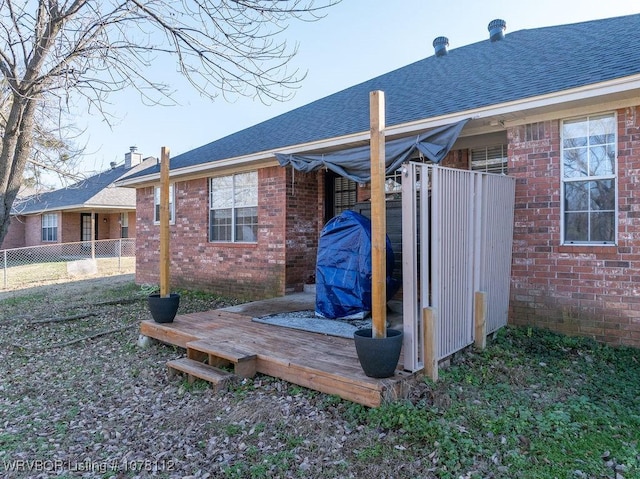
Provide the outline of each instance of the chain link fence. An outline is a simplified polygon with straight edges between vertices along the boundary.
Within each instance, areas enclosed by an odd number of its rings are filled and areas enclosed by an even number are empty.
[[[0,250],[0,264],[2,275],[0,286],[4,289],[18,289],[29,285],[80,279],[88,277],[105,276],[116,274],[135,273],[135,238],[116,239],[80,242],[74,243],[60,243],[30,247]]]

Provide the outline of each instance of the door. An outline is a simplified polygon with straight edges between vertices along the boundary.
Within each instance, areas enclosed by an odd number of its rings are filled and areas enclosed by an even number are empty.
[[[84,242],[90,241],[95,238],[96,240],[98,237],[98,215],[94,213],[95,233],[92,237],[91,230],[91,213],[81,213],[81,236],[80,240]]]
[[[95,255],[95,244],[93,240],[98,238],[98,216],[96,213],[94,216],[94,221],[95,225],[94,230],[94,234],[92,237],[91,230],[91,213],[81,213],[81,242],[82,240],[81,249],[83,254],[88,254],[92,257],[96,256]]]
[[[352,209],[356,203],[357,191],[357,183],[347,178],[342,177],[331,171],[327,171],[325,178],[325,216],[324,221],[325,223],[335,216],[339,215],[344,210]]]

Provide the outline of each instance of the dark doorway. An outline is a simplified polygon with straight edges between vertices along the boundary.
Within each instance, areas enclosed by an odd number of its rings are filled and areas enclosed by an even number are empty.
[[[324,221],[325,223],[335,216],[339,215],[343,211],[351,209],[356,204],[357,192],[357,183],[347,178],[338,175],[331,171],[327,171],[325,185],[326,190],[325,193],[325,216]]]
[[[81,236],[80,240],[84,242],[93,240],[93,238],[98,239],[98,213],[94,214],[94,221],[95,225],[94,230],[94,235],[92,238],[91,231],[91,213],[81,213]]]

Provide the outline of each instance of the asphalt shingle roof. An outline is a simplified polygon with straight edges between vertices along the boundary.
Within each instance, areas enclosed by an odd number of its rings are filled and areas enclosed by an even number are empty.
[[[13,214],[31,214],[46,211],[55,211],[74,206],[110,206],[126,208],[135,208],[135,191],[128,188],[117,187],[112,184],[127,172],[124,166],[119,166],[93,176],[67,187],[33,196],[14,206]]]
[[[369,93],[374,90],[384,90],[386,100],[386,125],[390,126],[538,96],[624,77],[640,73],[640,14],[565,25],[509,32],[502,41],[489,42],[489,34],[483,41],[450,50],[444,57],[432,56],[349,88],[172,158],[171,163],[172,170],[227,158],[280,149],[289,146],[361,132],[369,130]],[[160,170],[155,166],[132,176],[148,175]]]

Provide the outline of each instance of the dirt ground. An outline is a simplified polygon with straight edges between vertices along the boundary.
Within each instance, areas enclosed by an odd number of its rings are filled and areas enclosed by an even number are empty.
[[[437,383],[421,382],[407,400],[371,409],[262,375],[215,393],[206,382],[187,383],[181,376],[169,378],[165,362],[184,356],[182,349],[156,342],[146,349],[138,346],[140,321],[151,318],[145,299],[150,291],[134,284],[132,276],[116,276],[5,292],[0,297],[0,478],[53,478],[340,478],[497,479],[559,477],[625,479],[638,476],[640,461],[637,438],[639,394],[637,350],[615,349],[542,331],[506,328],[484,352],[465,351],[454,358]],[[179,314],[221,308],[252,310],[259,307],[208,294],[182,291]]]
[[[165,361],[183,356],[184,350],[157,343],[144,350],[137,346],[140,320],[150,318],[144,295],[129,274],[11,291],[0,294],[0,414],[0,465],[2,478],[45,477],[359,477],[420,477],[419,468],[410,464],[380,464],[377,460],[369,463],[356,460],[357,452],[389,439],[375,430],[354,427],[341,415],[348,403],[262,375],[242,383],[232,390],[214,393],[206,383],[187,384],[181,377],[168,378]],[[234,304],[205,294],[183,295],[180,313],[229,306]]]

